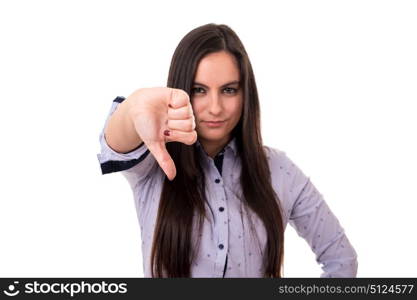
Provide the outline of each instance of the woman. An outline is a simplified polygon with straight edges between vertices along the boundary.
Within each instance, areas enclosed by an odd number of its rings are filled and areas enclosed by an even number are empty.
[[[310,180],[282,151],[262,145],[259,103],[255,79],[247,53],[235,32],[226,25],[207,24],[193,30],[182,39],[173,56],[168,78],[167,88],[138,89],[127,98],[119,97],[115,99],[100,137],[101,152],[98,156],[103,174],[122,171],[132,188],[141,229],[144,269],[145,277],[282,277],[284,231],[288,221],[310,245],[323,269],[322,277],[355,277],[357,270],[357,256],[338,221]]]

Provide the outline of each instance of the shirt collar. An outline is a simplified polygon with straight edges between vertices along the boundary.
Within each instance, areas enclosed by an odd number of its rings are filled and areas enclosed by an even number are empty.
[[[233,137],[225,147],[218,153],[224,152],[228,149],[232,150],[232,152],[236,157],[237,153],[236,138],[237,137]],[[199,140],[197,140],[196,143],[197,148],[201,149],[204,153],[206,153]]]

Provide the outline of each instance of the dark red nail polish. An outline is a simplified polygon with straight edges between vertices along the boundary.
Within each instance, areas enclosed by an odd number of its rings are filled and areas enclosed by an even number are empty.
[[[170,136],[170,131],[169,130],[165,130],[164,133],[165,136]]]

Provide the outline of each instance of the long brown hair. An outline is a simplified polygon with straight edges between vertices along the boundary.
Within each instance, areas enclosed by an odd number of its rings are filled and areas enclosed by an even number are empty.
[[[254,212],[262,221],[267,233],[267,242],[264,259],[264,277],[281,277],[281,271],[283,263],[284,239],[282,213],[278,198],[271,185],[270,171],[266,155],[264,151],[261,134],[259,101],[255,79],[249,58],[239,38],[231,28],[225,25],[207,24],[191,31],[181,40],[174,53],[169,72],[167,86],[185,90],[190,96],[198,63],[207,54],[220,51],[226,51],[234,55],[239,65],[243,95],[243,109],[241,118],[232,133],[236,140],[236,145],[241,161],[241,173],[240,182],[243,194],[241,201]],[[196,217],[197,222],[200,233],[205,215],[205,177],[200,162],[199,152],[195,144],[191,146],[176,142],[171,142],[166,144],[167,149],[175,163],[177,170],[176,178],[172,182],[165,178],[161,195],[151,254],[151,263],[152,277],[190,277],[191,268],[195,253],[191,242],[193,218]]]

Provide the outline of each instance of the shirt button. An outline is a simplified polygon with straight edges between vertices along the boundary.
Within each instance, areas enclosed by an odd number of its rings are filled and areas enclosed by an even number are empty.
[[[224,245],[222,244],[220,244],[218,245],[219,249],[223,249],[224,247]]]
[[[221,212],[224,211],[224,207],[219,207],[219,211]]]
[[[215,179],[215,183],[220,183],[220,179]]]

